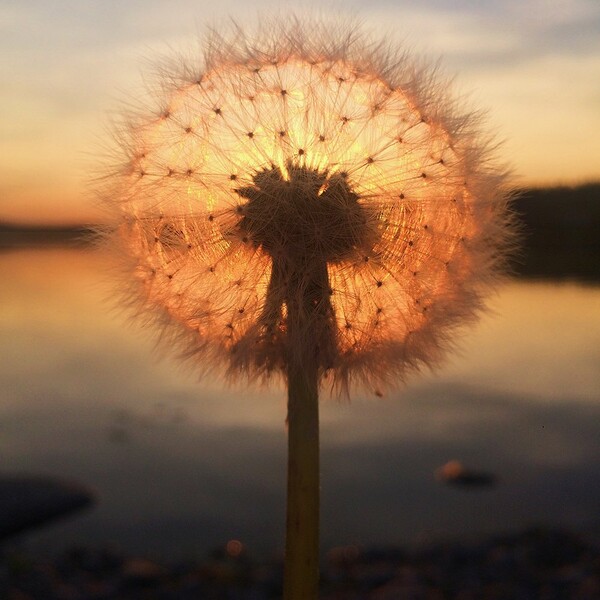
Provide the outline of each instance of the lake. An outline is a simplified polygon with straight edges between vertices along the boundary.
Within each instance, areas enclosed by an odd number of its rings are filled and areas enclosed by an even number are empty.
[[[53,248],[7,251],[0,254],[0,470],[4,473],[43,474],[76,480],[95,490],[98,504],[90,510],[20,538],[20,542],[38,550],[59,550],[71,545],[110,546],[157,556],[200,556],[231,539],[240,539],[257,556],[283,552],[286,459],[285,390],[229,388],[216,378],[199,380],[171,359],[156,357],[152,338],[110,307],[111,288],[102,254],[83,248]],[[411,379],[406,386],[382,398],[355,395],[350,402],[322,401],[322,546],[420,544],[454,537],[469,538],[538,524],[588,530],[600,525],[600,287],[519,280],[505,285],[478,326],[463,333],[460,351],[439,371]],[[434,478],[435,469],[452,459],[498,477],[496,487],[469,490],[446,486]]]

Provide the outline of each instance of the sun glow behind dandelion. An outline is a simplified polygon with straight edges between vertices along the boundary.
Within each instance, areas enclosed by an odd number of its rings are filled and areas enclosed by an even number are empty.
[[[117,233],[138,285],[132,297],[142,298],[142,309],[159,322],[201,366],[225,364],[232,373],[244,372],[252,377],[284,372],[289,359],[308,337],[315,340],[320,373],[344,388],[352,378],[374,387],[393,377],[401,379],[407,370],[436,363],[456,325],[471,319],[480,308],[482,295],[495,279],[501,250],[507,241],[505,173],[489,162],[485,144],[477,136],[477,118],[457,112],[452,103],[439,100],[444,83],[400,53],[352,35],[333,41],[321,25],[301,30],[282,27],[258,45],[247,38],[212,38],[203,65],[185,64],[163,76],[158,110],[129,118],[123,132],[126,168],[121,170],[115,203],[123,219]],[[315,309],[303,330],[292,335],[287,310],[294,288],[310,292]]]

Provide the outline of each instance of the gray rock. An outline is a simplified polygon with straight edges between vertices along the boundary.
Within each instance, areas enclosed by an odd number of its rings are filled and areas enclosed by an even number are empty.
[[[47,477],[38,477],[22,475],[2,475],[0,479],[0,540],[31,528],[37,527],[57,518],[64,516],[93,504],[94,498],[93,494],[81,485]]]

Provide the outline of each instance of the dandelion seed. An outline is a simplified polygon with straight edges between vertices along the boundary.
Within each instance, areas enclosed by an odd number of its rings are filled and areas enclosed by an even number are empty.
[[[346,392],[350,384],[361,384],[379,396],[385,388],[402,381],[409,372],[438,363],[460,324],[472,321],[482,307],[484,296],[496,284],[511,237],[505,169],[497,167],[475,115],[458,113],[443,81],[436,83],[431,72],[388,43],[375,44],[355,30],[331,32],[325,23],[269,22],[253,36],[238,29],[230,36],[214,33],[208,41],[203,65],[180,65],[156,88],[165,90],[157,105],[170,108],[139,115],[123,124],[123,148],[127,168],[120,168],[106,199],[115,221],[107,240],[127,258],[133,297],[143,314],[153,317],[172,343],[204,371],[220,366],[231,377],[263,378],[281,376],[289,386],[288,414],[290,466],[286,568],[286,598],[315,597],[318,540],[312,527],[318,515],[318,388],[325,380],[333,392]],[[310,475],[302,491],[291,467]],[[307,555],[292,540],[309,535]],[[296,596],[290,591],[297,584],[310,591]]]

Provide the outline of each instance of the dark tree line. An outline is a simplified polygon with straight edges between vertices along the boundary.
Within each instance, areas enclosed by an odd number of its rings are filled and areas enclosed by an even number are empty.
[[[525,188],[518,192],[513,205],[521,230],[520,248],[512,262],[512,272],[520,277],[543,279],[572,279],[600,284],[600,183],[591,183],[575,187]],[[48,227],[40,226],[22,226],[0,222],[0,249],[37,245],[60,244],[82,244],[93,238],[92,229],[85,226]]]
[[[521,190],[514,203],[514,209],[521,224],[521,247],[513,263],[513,271],[524,277],[562,279],[575,279],[592,282],[600,282],[600,182],[573,187],[559,187]]]

